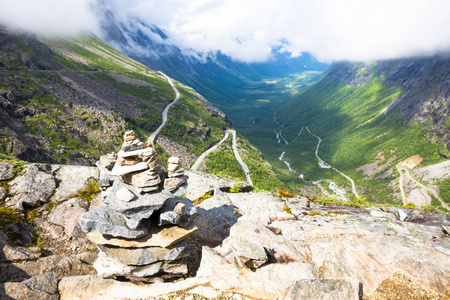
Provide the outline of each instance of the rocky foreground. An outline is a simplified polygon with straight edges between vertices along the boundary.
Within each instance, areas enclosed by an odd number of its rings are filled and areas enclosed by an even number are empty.
[[[399,295],[405,299],[448,299],[450,292],[450,218],[445,215],[398,208],[377,208],[365,209],[317,204],[303,197],[281,198],[268,193],[227,193],[237,182],[195,172],[184,172],[189,178],[183,196],[195,202],[198,215],[194,222],[198,229],[184,241],[192,246],[186,262],[187,270],[182,277],[155,279],[148,283],[113,274],[99,274],[93,265],[98,258],[99,250],[81,229],[79,223],[81,216],[105,205],[100,193],[92,192],[91,198],[81,197],[89,182],[99,182],[100,172],[96,167],[49,165],[28,165],[17,177],[10,163],[0,162],[0,197],[3,202],[0,238],[0,299],[248,299],[360,299],[392,299],[393,295]],[[212,191],[213,197],[200,197]],[[109,247],[109,254],[119,248]]]

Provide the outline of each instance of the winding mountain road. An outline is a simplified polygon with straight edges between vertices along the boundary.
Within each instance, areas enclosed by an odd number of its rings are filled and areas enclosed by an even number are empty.
[[[441,204],[445,209],[450,210],[450,207],[444,203],[435,190],[424,185],[412,177],[412,176],[409,169],[403,166],[396,166],[397,169],[400,174],[400,186],[403,203],[405,206],[407,204],[407,200],[406,195],[404,190],[403,169],[408,176],[409,176],[412,181],[422,188],[422,193],[427,200],[428,203],[430,204],[432,200],[430,195],[428,195],[428,191],[429,191],[439,200]]]
[[[229,134],[225,130],[225,134],[223,138],[216,144],[201,154],[197,159],[191,168],[191,170],[196,171],[198,171],[197,170],[201,163],[208,154],[214,151],[226,140],[227,140]]]
[[[307,126],[305,128],[309,133],[317,138],[318,138],[318,143],[316,148],[315,155],[319,161],[319,164],[321,168],[330,168],[334,170],[346,178],[350,181],[352,186],[352,190],[353,194],[357,197],[359,197],[356,190],[356,186],[354,182],[350,177],[333,167],[324,162],[318,155],[318,152],[321,141],[322,141],[320,137],[315,134],[312,133]]]
[[[236,132],[235,130],[231,130],[227,129],[229,130],[224,130],[224,137],[216,144],[201,154],[197,159],[191,168],[191,170],[192,170],[196,171],[200,165],[201,163],[208,154],[217,149],[219,145],[223,143],[228,138],[229,134],[230,132],[233,136],[232,141],[232,148],[236,159],[240,165],[244,172],[245,177],[247,182],[251,185],[253,185],[253,183],[251,179],[248,166],[245,164],[240,156],[237,148],[236,137]]]
[[[180,94],[173,83],[171,79],[166,75],[160,71],[159,73],[168,80],[168,81],[175,93],[175,98],[173,102],[166,106],[162,113],[162,124],[157,128],[155,132],[153,132],[149,138],[149,141],[153,143],[154,143],[155,138],[156,139],[167,120],[167,118],[168,112],[171,106],[177,102],[180,96]]]

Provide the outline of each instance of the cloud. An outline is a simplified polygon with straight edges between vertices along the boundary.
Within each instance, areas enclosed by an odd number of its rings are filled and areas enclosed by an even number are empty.
[[[133,1],[133,5],[123,5],[123,1],[113,0],[109,1],[123,15],[138,17],[145,21],[150,22],[164,29],[178,47],[191,48],[204,52],[219,50],[235,59],[245,61],[262,61],[270,57],[272,49],[279,46],[297,56],[305,50],[323,60],[373,60],[432,54],[450,49],[450,0],[314,0],[282,0],[278,1],[248,0],[205,0]]]
[[[113,11],[117,19],[123,22],[135,18],[162,28],[169,37],[164,43],[171,43],[183,49],[193,49],[205,53],[219,50],[237,60],[249,62],[263,61],[269,58],[274,48],[290,52],[294,56],[306,51],[323,60],[350,60],[355,61],[384,59],[422,55],[429,55],[450,50],[450,1],[446,0],[258,0],[167,0],[163,1],[151,0],[102,0]],[[47,31],[56,34],[77,32],[89,28],[95,31],[96,23],[89,8],[93,0],[80,0],[74,1],[52,0],[37,1],[27,0],[0,0],[4,2],[0,14],[0,22],[7,20],[9,24],[27,26],[42,33]]]
[[[98,30],[98,21],[92,10],[92,6],[95,2],[95,0],[34,0],[1,0],[0,19],[0,23],[13,29],[17,29],[35,32],[35,33],[49,37],[56,36],[73,36],[87,31]]]

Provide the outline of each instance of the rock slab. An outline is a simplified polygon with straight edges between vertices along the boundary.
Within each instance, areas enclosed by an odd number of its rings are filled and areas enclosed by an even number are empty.
[[[11,182],[9,191],[12,196],[7,202],[6,205],[8,208],[23,209],[24,206],[35,207],[39,201],[42,202],[46,202],[52,194],[56,187],[55,178],[51,175],[44,172],[40,171],[36,165],[28,165],[23,175],[18,177]]]
[[[283,299],[290,300],[313,299],[318,300],[338,300],[342,299],[351,300],[356,300],[360,299],[360,290],[359,281],[355,278],[344,278],[342,279],[307,279],[296,281],[290,288],[285,298]]]

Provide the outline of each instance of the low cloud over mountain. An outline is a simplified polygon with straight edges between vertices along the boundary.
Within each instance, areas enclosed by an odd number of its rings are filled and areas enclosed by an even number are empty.
[[[192,1],[172,0],[167,1],[139,0],[130,1],[104,0],[100,3],[94,0],[68,1],[44,0],[38,4],[30,0],[18,0],[3,2],[0,14],[0,22],[14,27],[27,29],[46,34],[74,34],[84,30],[90,30],[99,33],[98,24],[94,7],[105,5],[113,12],[116,18],[125,23],[129,21],[138,19],[148,24],[154,24],[163,29],[169,38],[165,41],[184,49],[193,49],[200,52],[219,51],[237,60],[251,62],[268,60],[274,48],[290,52],[294,56],[306,51],[323,60],[372,60],[434,54],[449,51],[450,44],[450,2],[445,0],[381,0],[377,1],[365,0],[320,0],[316,1],[296,0],[271,1],[251,0],[244,1],[234,0],[196,0]]]

